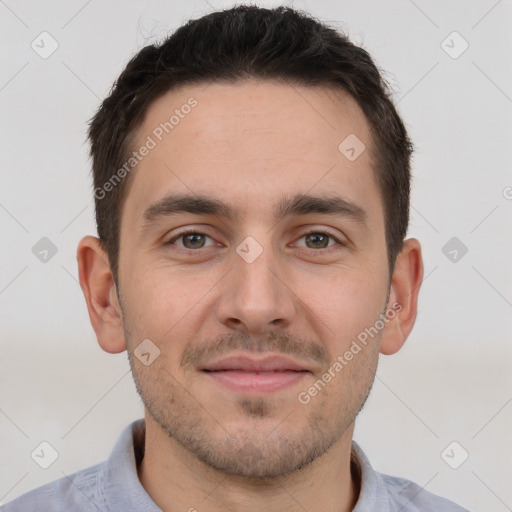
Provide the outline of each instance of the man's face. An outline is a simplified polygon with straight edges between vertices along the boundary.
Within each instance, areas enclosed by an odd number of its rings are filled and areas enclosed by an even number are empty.
[[[267,81],[252,81],[242,84],[202,84],[167,93],[152,104],[138,134],[137,149],[151,138],[156,144],[138,164],[123,207],[120,240],[119,287],[126,341],[135,382],[148,412],[163,431],[206,464],[229,473],[251,477],[276,477],[303,467],[353,431],[353,421],[366,398],[374,378],[380,345],[379,334],[339,370],[332,370],[337,357],[345,354],[360,333],[374,325],[386,308],[389,281],[382,199],[371,168],[369,128],[362,112],[352,98],[328,88],[312,88]],[[224,357],[244,354],[259,360],[270,354],[288,357],[309,371],[259,375],[238,371],[203,371]],[[173,212],[161,200],[174,195],[209,198],[230,207],[231,217],[222,210],[212,213]],[[318,208],[295,208],[276,218],[277,209],[302,194],[324,199],[344,199],[347,208],[328,213]],[[132,354],[144,339],[152,359],[160,349],[160,355],[147,366]],[[315,394],[307,392],[330,368],[333,378]],[[177,110],[182,114],[168,134],[159,127]],[[354,136],[339,149],[340,143],[353,133],[367,148],[354,160],[362,146],[354,147]],[[191,97],[198,102],[193,108],[182,108]]]

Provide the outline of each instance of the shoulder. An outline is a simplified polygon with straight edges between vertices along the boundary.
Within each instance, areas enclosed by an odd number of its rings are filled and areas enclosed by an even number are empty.
[[[468,512],[468,510],[447,499],[437,495],[433,494],[414,482],[406,479],[377,473],[379,479],[385,489],[390,506],[390,510],[394,510],[404,512]]]
[[[44,512],[48,511],[57,512],[73,510],[94,511],[107,509],[100,492],[98,484],[105,464],[101,463],[63,477],[32,490],[24,494],[0,507],[0,512],[28,512],[33,511]]]
[[[374,470],[365,454],[359,445],[354,441],[352,445],[351,464],[353,475],[360,483],[360,490],[359,497],[353,512],[468,512],[466,509],[443,497],[433,494],[414,482],[404,478],[383,474]]]

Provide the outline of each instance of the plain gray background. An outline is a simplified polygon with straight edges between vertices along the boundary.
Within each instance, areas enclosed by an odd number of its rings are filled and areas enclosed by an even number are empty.
[[[394,98],[416,146],[410,232],[422,242],[425,266],[417,323],[403,350],[394,356],[382,356],[373,391],[357,422],[355,437],[378,471],[408,478],[475,511],[512,511],[512,435],[511,337],[512,289],[512,186],[510,142],[512,138],[512,0],[452,1],[313,1],[292,3],[343,31],[370,52],[394,88]],[[84,299],[77,281],[76,246],[82,236],[95,233],[86,124],[131,56],[147,44],[156,42],[187,20],[234,4],[229,2],[125,1],[0,1],[0,108],[1,173],[0,214],[2,246],[0,268],[1,346],[0,443],[1,452],[0,501],[7,502],[26,491],[106,459],[122,428],[144,413],[129,371],[126,353],[111,355],[100,350],[89,322]],[[29,455],[45,440],[56,449],[60,457],[46,470],[39,467]],[[57,252],[43,263],[33,252],[42,237],[50,238]],[[59,47],[45,59],[31,47],[43,39],[47,51],[55,39]],[[277,5],[281,2],[255,2],[260,5]]]

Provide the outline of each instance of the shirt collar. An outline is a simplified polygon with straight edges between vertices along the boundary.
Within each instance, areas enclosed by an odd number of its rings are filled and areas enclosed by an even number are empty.
[[[142,485],[137,475],[137,464],[143,457],[145,434],[145,419],[139,419],[128,425],[122,432],[113,449],[104,469],[104,474],[99,477],[103,490],[103,494],[109,510],[113,512],[126,512],[126,510],[138,510],[150,512],[158,512],[162,510],[155,504]]]
[[[386,493],[382,491],[383,484],[380,479],[380,474],[374,471],[368,459],[359,445],[354,441],[352,441],[351,460],[351,467],[359,482],[359,496],[355,506],[352,512],[366,512],[374,510],[384,511],[389,509],[389,505],[387,502]]]

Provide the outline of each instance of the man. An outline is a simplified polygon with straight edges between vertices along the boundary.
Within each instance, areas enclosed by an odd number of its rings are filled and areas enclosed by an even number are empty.
[[[136,386],[145,406],[145,418],[127,426],[107,461],[36,489],[4,506],[2,510],[201,511],[462,511],[460,507],[406,480],[376,473],[352,437],[356,417],[366,401],[375,376],[379,353],[392,354],[400,349],[414,326],[423,267],[419,241],[405,238],[409,214],[411,142],[371,56],[342,35],[302,13],[283,7],[272,10],[242,5],[188,22],[161,45],[145,47],[131,60],[94,117],[89,129],[99,238],[86,236],[78,246],[79,275],[90,317],[101,347],[112,354],[127,351]]]

